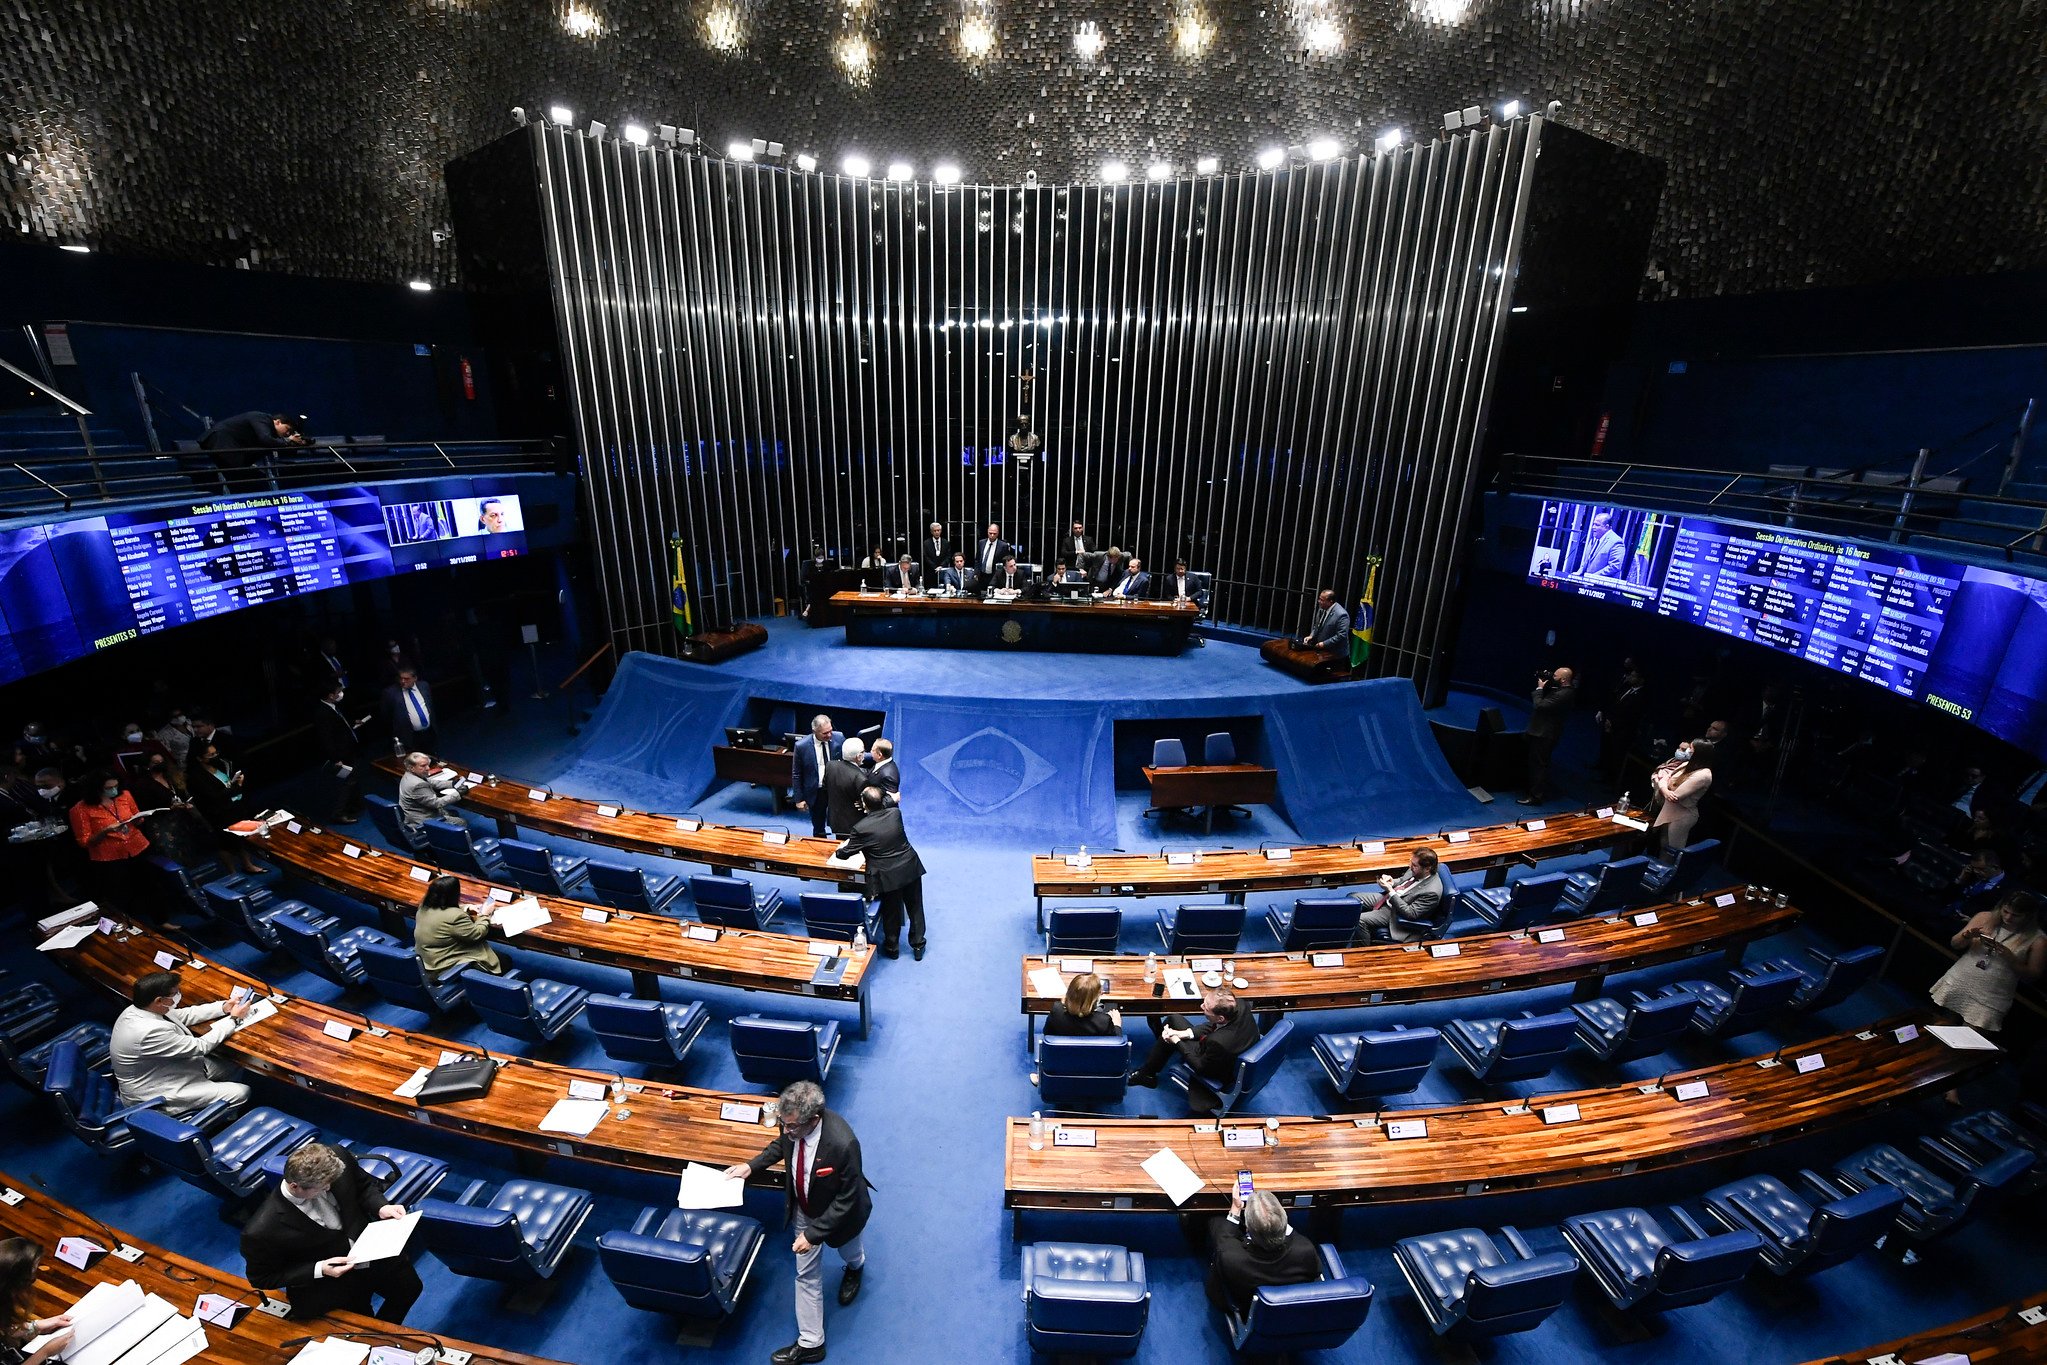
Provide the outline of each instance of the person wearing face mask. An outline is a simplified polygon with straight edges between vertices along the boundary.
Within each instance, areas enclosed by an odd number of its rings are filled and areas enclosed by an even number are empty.
[[[330,823],[351,824],[361,819],[362,799],[359,769],[363,760],[360,728],[370,720],[368,716],[353,718],[344,711],[345,688],[337,682],[329,685],[315,707],[314,727],[325,761],[322,769],[334,785],[335,795],[331,806]]]
[[[114,747],[117,763],[122,772],[132,779],[145,771],[149,758],[155,756],[168,757],[168,753],[152,733],[146,731],[140,721],[129,721],[121,727],[119,741]]]
[[[38,764],[56,764],[61,762],[65,756],[60,746],[41,722],[31,721],[24,725],[21,741],[21,747],[30,762]]]
[[[235,1110],[248,1104],[250,1088],[236,1079],[238,1068],[215,1054],[250,1008],[250,1000],[183,1007],[180,976],[172,971],[156,971],[137,978],[131,992],[131,1004],[115,1019],[109,1043],[110,1060],[122,1103],[130,1107],[160,1100],[165,1113],[182,1117],[219,1100]],[[202,1034],[193,1026],[210,1023],[211,1027]]]
[[[90,774],[83,785],[84,796],[69,809],[68,818],[73,837],[87,857],[86,876],[89,891],[105,910],[160,920],[144,891],[141,860],[151,843],[139,827],[144,813],[113,773],[102,770]]]
[[[811,547],[811,557],[799,567],[799,584],[801,595],[800,616],[807,619],[823,593],[828,575],[839,567],[835,560],[828,558],[822,545],[813,543]]]
[[[156,733],[156,738],[168,755],[174,768],[182,771],[186,764],[192,735],[192,728],[185,708],[173,708],[165,724]]]
[[[213,740],[195,740],[191,751],[192,761],[187,773],[187,785],[193,805],[212,833],[216,853],[224,870],[255,875],[266,870],[251,857],[247,840],[229,831],[231,826],[246,818],[247,804],[244,798],[245,774],[222,756]]]
[[[1716,747],[1712,741],[1701,738],[1679,744],[1671,759],[1652,772],[1651,783],[1659,803],[1651,822],[1650,845],[1652,851],[1661,849],[1675,851],[1685,848],[1698,818],[1700,804],[1713,783],[1712,763]]]

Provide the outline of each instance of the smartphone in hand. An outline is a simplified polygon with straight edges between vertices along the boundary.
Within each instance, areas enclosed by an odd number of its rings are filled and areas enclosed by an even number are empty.
[[[1252,1172],[1247,1169],[1240,1169],[1237,1173],[1236,1195],[1239,1200],[1247,1200],[1253,1192],[1253,1183]]]

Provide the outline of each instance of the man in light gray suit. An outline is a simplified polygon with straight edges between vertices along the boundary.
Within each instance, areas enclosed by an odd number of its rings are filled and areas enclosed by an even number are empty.
[[[437,779],[430,775],[433,760],[425,752],[413,752],[405,755],[405,771],[399,783],[399,805],[401,817],[409,828],[416,830],[426,821],[440,819],[449,808],[459,803],[468,788],[449,773]]]
[[[176,972],[160,971],[144,975],[134,983],[131,1006],[123,1010],[113,1026],[110,1045],[112,1067],[123,1105],[132,1106],[160,1099],[167,1114],[183,1116],[219,1100],[239,1109],[249,1101],[249,1087],[232,1079],[239,1070],[214,1054],[249,1010],[250,1001],[180,1008],[180,981]],[[209,1021],[213,1026],[202,1035],[192,1027]]]
[[[1318,593],[1316,613],[1310,631],[1300,642],[1304,647],[1318,649],[1330,654],[1348,650],[1348,638],[1351,628],[1350,617],[1345,607],[1338,602],[1334,590],[1325,588]]]
[[[1384,930],[1391,942],[1404,942],[1419,935],[1400,921],[1426,920],[1440,928],[1448,922],[1436,852],[1425,847],[1414,850],[1405,878],[1396,879],[1390,875],[1381,878],[1379,890],[1350,893],[1364,908],[1358,919],[1358,939],[1368,944],[1374,930]]]
[[[1610,513],[1603,509],[1592,513],[1580,566],[1580,573],[1589,577],[1620,577],[1625,559],[1625,545],[1620,536],[1612,530]]]

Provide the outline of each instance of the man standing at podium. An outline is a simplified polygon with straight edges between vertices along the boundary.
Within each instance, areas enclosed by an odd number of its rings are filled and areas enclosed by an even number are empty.
[[[1348,611],[1337,599],[1334,590],[1325,588],[1317,594],[1317,608],[1310,631],[1300,642],[1304,648],[1319,650],[1331,656],[1347,649],[1351,625]]]

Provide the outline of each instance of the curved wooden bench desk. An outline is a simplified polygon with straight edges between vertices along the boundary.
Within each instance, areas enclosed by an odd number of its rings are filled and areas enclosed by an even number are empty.
[[[1902,1362],[1920,1362],[1948,1353],[1967,1358],[1971,1365],[2018,1365],[2047,1360],[2047,1291],[2042,1291],[1971,1318],[1876,1346],[1858,1348],[1810,1362],[1806,1365],[1868,1365],[1872,1361],[1894,1358]]]

